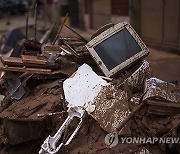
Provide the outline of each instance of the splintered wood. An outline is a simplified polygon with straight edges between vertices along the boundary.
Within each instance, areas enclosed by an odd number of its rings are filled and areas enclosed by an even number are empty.
[[[128,108],[128,103],[126,100],[126,93],[123,91],[122,91],[113,85],[107,85],[109,86],[104,86],[98,95],[93,102],[96,107],[94,112],[92,113],[91,114],[94,119],[99,123],[102,128],[108,132],[117,133],[117,126],[121,123],[127,118],[130,113],[129,106]],[[128,135],[130,134],[130,130],[129,123],[127,123],[123,129],[118,133],[121,135]]]

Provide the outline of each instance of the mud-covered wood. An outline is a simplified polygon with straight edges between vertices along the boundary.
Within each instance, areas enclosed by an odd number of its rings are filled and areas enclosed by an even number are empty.
[[[48,61],[42,60],[37,58],[37,56],[27,55],[21,55],[23,62],[23,63],[27,63],[38,64],[46,64],[47,62]]]
[[[36,58],[33,58],[36,56],[32,56],[32,60],[30,60],[30,56],[28,61],[26,58],[27,57],[25,54],[25,61],[22,60],[24,59],[17,57],[19,58],[15,57],[2,57],[2,61],[4,65],[12,66],[14,67],[19,66],[23,66],[39,68],[45,68],[58,69],[60,68],[60,64],[58,63],[51,64],[47,63],[46,62],[45,60],[40,60]],[[45,62],[45,65],[44,63]]]
[[[36,68],[21,67],[11,67],[10,65],[10,67],[6,65],[4,66],[0,66],[0,71],[5,71],[20,72],[27,72],[41,74],[51,74],[52,73],[51,69]]]
[[[152,100],[148,100],[147,104],[149,105],[148,112],[148,113],[152,114],[163,115],[169,115],[180,114],[180,103],[176,103],[167,101],[162,101]]]
[[[5,64],[10,65],[22,65],[23,63],[22,59],[21,58],[13,57],[2,57],[2,60],[3,64],[7,65]]]

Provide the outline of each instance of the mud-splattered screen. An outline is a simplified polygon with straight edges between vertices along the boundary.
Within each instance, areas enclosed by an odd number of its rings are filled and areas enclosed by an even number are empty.
[[[141,48],[138,44],[128,31],[127,29],[124,29],[113,35],[99,44],[94,48],[96,52],[99,56],[109,71],[110,70],[111,70],[123,62],[139,52],[143,50]]]

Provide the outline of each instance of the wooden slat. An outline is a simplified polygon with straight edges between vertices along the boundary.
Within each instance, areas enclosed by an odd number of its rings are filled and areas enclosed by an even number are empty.
[[[2,61],[4,65],[13,66],[13,67],[18,66],[23,66],[39,68],[45,68],[58,69],[60,68],[60,64],[53,64],[49,65],[48,63],[44,64],[40,63],[42,64],[37,63],[25,62],[22,61],[22,58],[12,57],[2,57]]]
[[[38,64],[46,64],[47,62],[47,61],[39,59],[35,56],[29,55],[21,55],[23,62],[23,63],[27,63]]]
[[[21,72],[26,72],[40,74],[47,74],[51,75],[52,73],[51,69],[46,69],[38,68],[34,68],[20,67],[14,67],[4,66],[0,66],[0,71],[6,71]]]
[[[23,63],[23,62],[21,58],[13,57],[2,57],[2,60],[3,64],[10,64],[14,65],[12,64],[18,65],[22,65]]]

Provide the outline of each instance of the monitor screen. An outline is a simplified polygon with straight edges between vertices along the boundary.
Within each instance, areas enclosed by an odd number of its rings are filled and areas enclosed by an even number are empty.
[[[104,29],[104,27],[103,27],[97,31],[97,34],[86,46],[90,53],[93,58],[99,67],[101,69],[105,76],[110,77],[114,76],[122,72],[125,68],[130,66],[134,64],[136,62],[143,59],[143,58],[149,54],[149,50],[131,26],[130,24],[126,23],[122,23],[116,24],[105,30]],[[102,32],[102,28],[104,31]]]
[[[141,48],[138,44],[134,39],[127,29],[124,29],[116,33],[96,46],[94,48],[96,52],[101,59],[104,63],[108,70],[111,70],[123,62],[139,52],[143,50]]]

